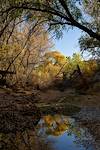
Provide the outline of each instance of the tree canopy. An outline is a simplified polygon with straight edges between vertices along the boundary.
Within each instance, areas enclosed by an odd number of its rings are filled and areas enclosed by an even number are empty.
[[[85,25],[84,20],[83,8],[83,4],[81,4],[85,1],[75,0],[33,0],[14,0],[16,1],[10,0],[5,0],[0,3],[1,7],[0,12],[0,18],[2,17],[1,23],[1,27],[0,36],[2,36],[2,35],[9,25],[14,23],[14,26],[17,19],[17,24],[19,19],[23,19],[28,21],[29,20],[33,22],[36,20],[37,20],[36,17],[39,20],[41,20],[46,23],[47,26],[46,27],[50,29],[48,30],[53,30],[57,35],[58,37],[61,36],[61,30],[70,27],[76,27],[84,31],[91,37],[100,41],[100,34],[95,31],[94,29],[89,26]],[[98,6],[100,5],[100,1],[96,1]],[[36,15],[37,11],[38,13],[38,17]]]

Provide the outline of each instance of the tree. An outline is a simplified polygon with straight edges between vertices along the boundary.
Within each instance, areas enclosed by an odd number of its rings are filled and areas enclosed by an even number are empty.
[[[31,25],[27,24],[27,27],[22,25],[20,31],[20,28],[16,28],[9,39],[9,41],[7,44],[4,40],[4,44],[1,45],[0,50],[0,69],[3,70],[8,71],[12,71],[16,72],[16,75],[13,76],[13,74],[9,76],[9,75],[3,77],[11,84],[13,84],[17,82],[23,84],[24,86],[26,82],[29,83],[34,84],[32,83],[33,77],[32,72],[43,60],[43,55],[51,48],[52,44],[52,43],[49,39],[48,33],[47,33],[42,25],[41,26],[37,26],[34,31],[34,34],[30,35],[30,37],[28,37],[29,35],[30,26]]]
[[[88,0],[84,0],[84,4],[83,2],[84,8],[84,12],[86,12],[89,19],[90,17],[91,19],[91,21],[89,22],[87,22],[86,26],[92,28],[96,33],[100,34],[100,2],[99,2],[96,0],[92,0],[92,1],[90,0],[86,1]],[[100,41],[98,41],[98,40],[88,36],[87,34],[84,34],[79,40],[80,47],[82,52],[87,51],[95,57],[100,57]]]
[[[64,29],[69,26],[74,27],[76,27],[87,33],[89,36],[100,41],[100,34],[96,32],[92,28],[88,27],[82,23],[83,19],[82,10],[80,6],[80,0],[41,0],[26,0],[20,1],[22,0],[17,0],[13,1],[13,0],[8,1],[6,0],[3,2],[1,3],[0,16],[2,16],[5,23],[8,18],[12,19],[10,21],[10,22],[19,18],[22,16],[27,20],[31,18],[31,19],[33,22],[36,18],[34,14],[34,12],[38,12],[39,14],[39,16],[38,17],[43,19],[44,22],[46,22],[50,29],[56,32],[59,38],[60,35],[61,37],[61,32],[59,32],[59,30],[62,31],[62,29]],[[0,34],[1,37],[4,31],[7,27],[9,23],[9,22],[1,29]],[[7,1],[7,4],[5,5],[4,6],[5,2],[6,1]],[[99,4],[99,0],[98,2],[98,6]]]

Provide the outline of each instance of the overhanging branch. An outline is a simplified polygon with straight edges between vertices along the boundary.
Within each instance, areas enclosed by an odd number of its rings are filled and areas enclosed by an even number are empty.
[[[60,17],[60,18],[65,20],[67,25],[75,26],[76,27],[82,30],[83,31],[84,31],[90,35],[90,37],[92,37],[98,40],[99,42],[100,40],[100,34],[96,33],[90,29],[81,24],[77,21],[76,21],[72,15],[71,14],[66,2],[64,1],[66,0],[59,0],[59,2],[65,11],[66,13],[66,15],[59,11],[55,9],[50,7],[51,6],[39,5],[36,3],[35,2],[33,6],[33,2],[31,6],[29,3],[25,3],[19,6],[18,5],[14,6],[13,6],[2,12],[0,13],[5,13],[10,11],[12,10],[14,11],[20,9],[26,10],[30,10],[39,12],[46,13]],[[63,23],[59,22],[60,25],[63,25]]]

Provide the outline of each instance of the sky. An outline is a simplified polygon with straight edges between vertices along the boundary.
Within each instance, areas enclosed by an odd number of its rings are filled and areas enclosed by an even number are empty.
[[[67,32],[68,31],[64,31],[63,36],[63,38],[61,39],[54,39],[54,45],[55,43],[54,47],[54,51],[55,50],[59,51],[66,56],[72,56],[73,53],[78,52],[79,52],[80,48],[79,49],[78,38],[81,36],[82,32],[78,29],[74,28],[74,29]]]

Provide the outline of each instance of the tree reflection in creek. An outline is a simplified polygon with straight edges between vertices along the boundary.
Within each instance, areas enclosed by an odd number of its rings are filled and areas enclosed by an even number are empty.
[[[9,134],[0,133],[0,150],[54,150],[52,149],[59,150],[95,150],[95,149],[92,144],[93,140],[93,139],[89,133],[88,133],[87,129],[83,129],[79,127],[75,120],[70,118],[71,117],[67,117],[59,115],[55,115],[51,116],[52,115],[46,115],[45,117],[44,115],[35,129],[34,128],[30,130],[28,129],[27,129],[22,132],[16,131],[16,133],[7,133]]]
[[[48,141],[52,141],[54,149],[61,150],[66,150],[64,149],[71,150],[95,150],[95,147],[93,145],[94,142],[92,137],[89,133],[87,129],[85,127],[84,129],[79,126],[77,122],[75,122],[75,120],[71,118],[66,116],[56,115],[50,116],[52,115],[46,115],[48,116],[44,116],[41,120],[38,126],[39,130],[39,135],[47,136]],[[72,147],[68,148],[69,144]]]
[[[65,133],[66,129],[67,131],[70,125],[70,122],[66,119],[68,118],[64,118],[63,116],[56,115],[52,116],[50,115],[46,115],[48,116],[44,116],[43,119],[42,118],[38,126],[41,130],[40,132],[42,132],[42,131],[45,132],[43,131],[44,129],[46,134],[49,135],[59,136],[59,135],[63,134],[64,131]]]

